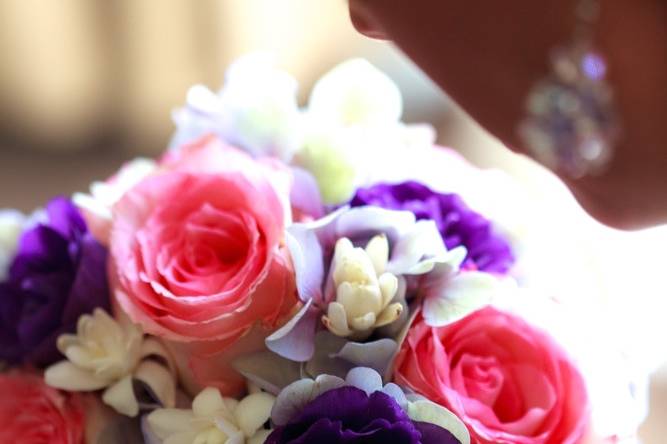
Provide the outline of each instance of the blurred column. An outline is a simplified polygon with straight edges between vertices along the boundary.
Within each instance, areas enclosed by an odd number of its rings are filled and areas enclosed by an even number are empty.
[[[116,0],[118,23],[118,49],[123,58],[124,73],[117,85],[117,94],[123,99],[120,111],[128,132],[127,136],[136,146],[134,152],[151,154],[163,150],[173,129],[170,114],[171,109],[182,104],[189,86],[195,83],[211,81],[211,66],[218,65],[220,49],[213,40],[208,42],[208,27],[220,25],[220,17],[216,17],[215,2],[206,0],[191,1],[187,0]]]
[[[308,86],[325,70],[342,59],[361,53],[364,45],[364,39],[354,33],[347,17],[347,3],[340,0],[223,0],[219,3],[225,23],[217,29],[217,39],[228,45],[230,55],[235,59],[249,51],[267,51],[276,54],[279,63],[296,77],[302,85]]]
[[[85,0],[0,0],[0,110],[3,116],[0,126],[28,143],[63,149],[79,147],[88,143],[97,136],[105,122],[107,105],[108,61],[104,55],[104,36],[100,30],[97,2]]]

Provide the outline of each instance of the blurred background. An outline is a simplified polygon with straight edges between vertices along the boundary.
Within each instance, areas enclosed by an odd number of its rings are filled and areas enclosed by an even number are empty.
[[[478,166],[500,168],[515,178],[524,193],[545,212],[548,228],[577,240],[573,255],[581,269],[581,281],[591,298],[602,298],[604,310],[615,319],[622,319],[617,340],[629,349],[639,350],[637,359],[655,368],[667,360],[667,285],[663,282],[667,260],[667,227],[659,227],[634,233],[621,233],[601,226],[587,217],[555,178],[532,162],[508,152],[475,124],[390,44],[367,39],[355,33],[347,15],[347,4],[342,0],[63,0],[0,0],[0,207],[15,207],[29,212],[55,194],[66,194],[86,189],[92,180],[108,177],[129,157],[158,155],[164,149],[173,130],[171,110],[183,104],[188,87],[199,82],[217,90],[229,63],[249,51],[267,50],[276,54],[279,64],[300,80],[300,97],[304,103],[315,80],[339,62],[351,57],[364,56],[396,81],[404,94],[406,122],[428,122],[438,129],[440,143],[454,147]],[[667,370],[656,371],[651,384],[651,412],[641,431],[645,443],[665,443],[667,424],[659,419],[667,417]],[[558,279],[559,269],[535,266],[555,276],[551,280],[557,290],[570,288]]]

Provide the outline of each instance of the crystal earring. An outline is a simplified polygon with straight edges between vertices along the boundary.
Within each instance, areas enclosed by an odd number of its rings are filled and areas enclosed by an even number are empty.
[[[568,46],[556,48],[550,56],[551,70],[548,76],[537,83],[530,91],[525,104],[525,117],[519,124],[519,134],[537,160],[550,168],[575,178],[602,173],[612,156],[614,145],[618,138],[620,131],[611,88],[605,79],[607,65],[604,58],[593,49],[593,30],[599,14],[600,5],[599,0],[580,0],[576,12],[577,24],[572,41]]]

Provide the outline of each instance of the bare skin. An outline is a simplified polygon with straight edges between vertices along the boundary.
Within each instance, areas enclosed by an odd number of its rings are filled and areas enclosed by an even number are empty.
[[[520,0],[500,1],[478,0],[350,0],[350,11],[354,26],[368,37],[391,39],[476,120],[513,150],[527,154],[516,133],[517,122],[522,118],[524,100],[532,85],[548,73],[548,55],[551,48],[569,42],[574,24],[575,0]],[[601,222],[617,228],[634,229],[667,222],[667,0],[602,0],[602,9],[596,30],[595,45],[608,58],[609,80],[613,87],[624,130],[613,160],[604,174],[575,180],[560,175],[585,209]]]

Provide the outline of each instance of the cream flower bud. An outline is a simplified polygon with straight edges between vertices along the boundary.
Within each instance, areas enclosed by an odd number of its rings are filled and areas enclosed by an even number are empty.
[[[403,309],[401,303],[390,303],[398,290],[398,278],[385,270],[388,262],[389,246],[386,236],[378,234],[369,241],[365,249],[354,246],[348,238],[340,238],[336,245],[332,267],[333,271],[332,275],[336,290],[336,301],[329,303],[327,315],[323,316],[323,322],[332,333],[344,337],[349,336],[360,339],[370,334],[374,328],[380,327],[395,321]]]
[[[139,411],[139,403],[135,394],[133,381],[137,380],[147,385],[163,405],[171,406],[175,405],[175,376],[170,357],[162,345],[154,338],[145,338],[140,328],[130,323],[122,324],[111,317],[103,310],[98,308],[90,315],[83,315],[79,318],[76,334],[63,334],[58,338],[57,347],[67,359],[57,363],[46,369],[44,376],[47,384],[57,388],[72,391],[93,391],[104,389],[102,400],[120,413],[130,416],[136,416]],[[158,359],[144,359],[149,357]]]
[[[264,442],[270,431],[263,427],[270,417],[270,413],[276,397],[264,392],[253,393],[238,401],[231,398],[222,397],[217,389],[209,387],[198,394],[193,401],[191,410],[181,409],[157,409],[147,416],[147,422],[151,431],[161,442],[186,442],[208,444],[258,444]]]

